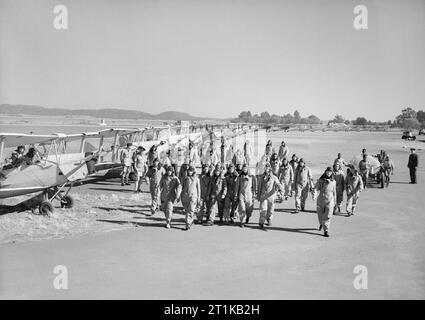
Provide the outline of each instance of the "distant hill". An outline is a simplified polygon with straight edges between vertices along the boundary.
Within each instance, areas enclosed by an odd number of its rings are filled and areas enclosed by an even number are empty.
[[[156,115],[140,111],[132,110],[111,108],[95,109],[77,109],[55,108],[48,108],[40,106],[28,105],[20,105],[0,104],[0,114],[11,114],[16,115],[21,114],[25,115],[58,116],[89,116],[102,119],[132,119],[155,120],[187,120],[191,121],[200,120],[207,120],[212,118],[196,117],[186,113],[177,111],[170,111],[161,113]]]

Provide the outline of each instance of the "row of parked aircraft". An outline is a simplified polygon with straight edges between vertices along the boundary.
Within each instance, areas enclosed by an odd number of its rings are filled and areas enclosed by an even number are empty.
[[[58,133],[46,135],[11,133],[0,133],[0,199],[10,198],[28,194],[37,194],[30,201],[26,201],[26,209],[30,209],[34,212],[38,208],[40,214],[47,215],[53,212],[53,200],[59,201],[63,208],[71,208],[74,202],[69,193],[74,184],[95,176],[104,175],[110,171],[121,167],[119,156],[120,151],[130,142],[136,147],[141,146],[147,150],[153,145],[157,145],[159,154],[173,148],[187,149],[190,140],[196,145],[212,139],[219,139],[223,136],[229,138],[247,130],[245,129],[234,129],[226,133],[223,129],[214,131],[206,130],[195,132],[189,132],[189,127],[157,127],[130,129],[111,128],[95,132],[72,134],[67,135]],[[18,148],[18,146],[25,147],[27,154],[13,160],[14,148]]]

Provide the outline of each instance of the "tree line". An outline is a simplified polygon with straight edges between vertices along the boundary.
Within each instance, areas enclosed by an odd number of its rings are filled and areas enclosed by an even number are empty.
[[[374,125],[384,125],[392,127],[398,127],[411,130],[414,129],[425,128],[425,112],[422,110],[416,111],[410,107],[402,110],[400,114],[393,120],[389,120],[381,122],[374,122],[365,118],[365,117],[360,116],[352,120],[345,119],[342,115],[336,114],[332,120],[328,121],[322,120],[315,115],[310,115],[306,117],[302,117],[299,111],[297,110],[292,114],[288,113],[281,116],[274,114],[271,115],[267,112],[262,112],[259,114],[253,114],[249,111],[242,111],[237,118],[231,122],[259,123],[275,125],[282,124],[288,125],[293,124],[323,124],[327,125],[334,124],[341,124],[361,126]]]

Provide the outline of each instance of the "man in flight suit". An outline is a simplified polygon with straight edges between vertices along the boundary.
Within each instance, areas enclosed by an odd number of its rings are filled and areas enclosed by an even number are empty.
[[[206,215],[208,218],[208,207],[209,209],[208,196],[209,186],[212,174],[213,173],[209,170],[209,166],[203,163],[202,167],[202,171],[199,179],[200,181],[200,187],[201,191],[200,200],[198,204],[197,215],[197,223],[202,223],[203,217]]]
[[[345,188],[345,176],[343,171],[338,162],[335,162],[335,163],[333,167],[333,173],[334,179],[336,183],[336,206],[334,206],[334,213],[338,209],[339,214],[341,211],[341,205],[343,201],[343,195]]]
[[[214,223],[215,218],[218,211],[218,201],[222,200],[225,198],[227,190],[225,180],[221,174],[220,169],[216,168],[215,169],[210,181],[208,194],[209,196],[209,201],[208,220],[207,225],[211,227]]]
[[[279,172],[279,179],[280,183],[284,186],[284,195],[286,201],[290,195],[291,196],[292,191],[292,187],[294,180],[294,174],[292,166],[291,166],[286,158],[284,158]]]
[[[235,188],[238,175],[233,164],[229,164],[228,172],[225,175],[225,183],[227,191],[224,204],[224,208],[223,217],[226,224],[230,222],[233,223],[233,221],[237,204],[235,200]]]
[[[294,175],[295,197],[295,213],[299,213],[299,210],[304,211],[306,199],[307,199],[309,191],[313,189],[313,179],[312,174],[310,168],[306,166],[304,161],[302,158],[299,160],[299,164],[295,171]]]
[[[235,196],[235,200],[238,204],[239,215],[240,221],[240,227],[244,227],[244,224],[249,222],[253,209],[254,199],[256,188],[256,183],[255,176],[249,174],[248,170],[248,166],[246,164],[242,166],[242,171],[238,178],[236,183]],[[246,221],[244,220],[246,216]]]
[[[363,181],[356,168],[349,168],[348,171],[345,183],[346,192],[347,196],[346,209],[348,217],[349,216],[354,214],[354,210],[356,206],[360,193],[363,189]]]
[[[179,180],[174,174],[174,169],[172,166],[168,166],[165,175],[161,178],[160,185],[161,195],[160,193],[161,201],[161,209],[165,214],[166,224],[166,228],[169,229],[170,227],[173,211],[173,206],[175,202],[179,199],[181,191],[181,185]]]
[[[163,175],[165,172],[160,163],[158,158],[157,158],[153,160],[153,164],[149,169],[146,175],[149,179],[149,184],[150,192],[152,200],[151,207],[151,212],[152,216],[159,208],[160,202],[160,185],[161,179]]]
[[[257,198],[260,204],[260,213],[259,226],[263,229],[266,221],[269,226],[271,226],[271,222],[274,211],[274,203],[277,191],[283,192],[283,188],[278,179],[272,172],[270,163],[266,163],[264,174],[259,177],[258,185]]]
[[[181,198],[182,196],[182,203],[185,202],[185,207],[186,219],[185,217],[186,225],[186,230],[189,230],[192,225],[193,221],[193,217],[195,213],[197,207],[201,199],[201,188],[199,179],[196,175],[194,166],[190,166],[188,171],[188,175],[186,177],[183,182],[182,191]]]
[[[333,172],[331,167],[328,167],[324,173],[319,179],[316,184],[315,188],[318,193],[317,200],[317,211],[319,223],[319,231],[323,228],[325,237],[329,237],[330,220],[333,214],[336,198],[336,183],[333,177]]]

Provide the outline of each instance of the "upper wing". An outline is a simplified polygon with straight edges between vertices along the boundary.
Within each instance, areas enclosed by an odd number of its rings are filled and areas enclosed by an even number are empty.
[[[59,138],[59,135],[54,134],[48,135],[36,135],[16,133],[0,133],[0,142],[4,142],[4,147],[8,148],[9,147],[15,147],[23,145],[23,146],[33,144],[45,143]]]

